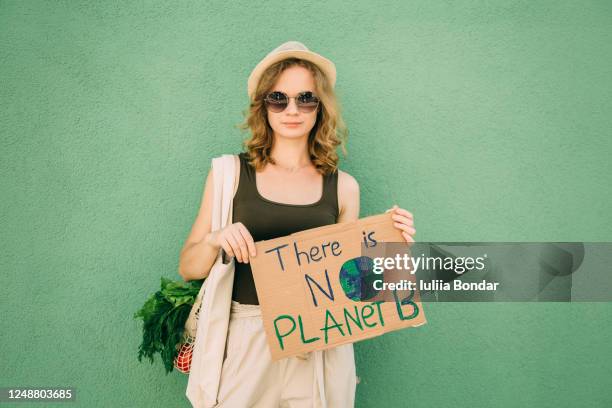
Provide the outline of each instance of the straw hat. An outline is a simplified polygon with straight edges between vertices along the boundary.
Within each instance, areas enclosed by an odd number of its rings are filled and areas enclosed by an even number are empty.
[[[329,79],[332,89],[336,81],[336,69],[334,63],[320,55],[311,51],[303,44],[297,41],[289,41],[282,44],[273,50],[268,54],[255,66],[248,79],[248,95],[252,99],[257,86],[263,72],[271,65],[286,58],[295,57],[309,61],[317,65],[326,75]]]

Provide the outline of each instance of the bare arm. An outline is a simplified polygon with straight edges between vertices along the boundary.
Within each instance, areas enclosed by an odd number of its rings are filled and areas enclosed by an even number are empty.
[[[359,219],[360,205],[360,192],[359,185],[353,177],[344,171],[339,170],[338,181],[338,199],[340,210],[339,217],[337,223],[350,222]]]
[[[212,244],[208,238],[211,230],[212,220],[213,184],[213,170],[211,169],[208,174],[206,181],[202,200],[198,215],[193,225],[190,233],[181,251],[179,261],[179,275],[186,281],[206,278],[218,254],[219,248]]]
[[[208,175],[199,212],[181,252],[179,262],[179,275],[186,281],[206,278],[218,255],[218,251],[222,248],[229,257],[235,257],[237,261],[247,263],[250,255],[255,257],[256,253],[254,242],[250,233],[243,224],[239,222],[228,225],[222,229],[212,232],[212,213],[214,189],[213,170],[211,169]],[[236,155],[235,177],[237,181],[240,173],[240,163]],[[233,194],[235,195],[239,182],[235,182]]]

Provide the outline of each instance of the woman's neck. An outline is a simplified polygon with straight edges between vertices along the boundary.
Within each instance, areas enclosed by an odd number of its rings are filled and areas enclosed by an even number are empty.
[[[276,165],[286,171],[294,172],[312,165],[308,152],[307,145],[304,139],[289,140],[280,138],[276,138],[270,154]]]

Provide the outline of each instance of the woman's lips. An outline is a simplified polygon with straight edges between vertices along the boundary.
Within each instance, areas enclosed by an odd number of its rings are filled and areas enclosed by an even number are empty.
[[[284,123],[285,126],[290,127],[297,127],[301,125],[301,123]]]

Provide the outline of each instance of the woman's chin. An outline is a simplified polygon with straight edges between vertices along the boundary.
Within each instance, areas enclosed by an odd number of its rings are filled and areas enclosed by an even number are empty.
[[[304,133],[303,130],[299,129],[295,129],[294,131],[288,130],[284,130],[280,132],[276,132],[279,137],[290,139],[298,139],[309,136],[308,135],[308,133]]]

